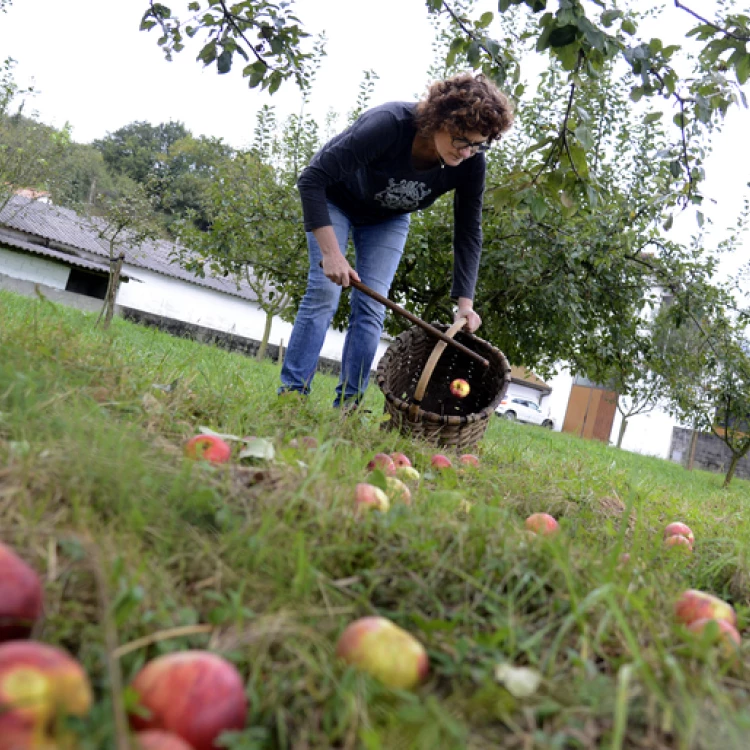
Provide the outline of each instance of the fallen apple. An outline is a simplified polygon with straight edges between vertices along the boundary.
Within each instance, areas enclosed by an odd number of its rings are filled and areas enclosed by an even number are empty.
[[[665,527],[664,534],[665,540],[672,536],[681,536],[687,538],[692,546],[694,543],[694,535],[691,529],[685,524],[681,522],[674,522],[669,524]]]
[[[403,467],[412,467],[412,462],[404,453],[400,452],[394,452],[389,455],[397,469]]]
[[[373,484],[365,483],[357,483],[355,490],[355,505],[358,512],[370,510],[378,510],[382,512],[387,512],[390,507],[390,502],[386,493],[381,489]]]
[[[697,590],[691,589],[683,592],[675,603],[674,610],[676,618],[682,623],[689,626],[694,622],[701,619],[708,619],[723,620],[736,627],[737,622],[736,613],[730,604],[711,594]]]
[[[14,723],[40,734],[59,717],[70,716],[85,716],[91,707],[92,693],[88,678],[81,664],[65,651],[57,647],[35,641],[17,640],[0,644],[0,714],[5,722]]]
[[[411,491],[404,482],[397,478],[388,476],[390,477],[386,477],[386,493],[390,501],[401,502],[407,505],[411,504],[412,498]]]
[[[465,379],[457,378],[450,383],[450,391],[453,396],[462,399],[469,395],[471,389],[468,382]]]
[[[305,435],[298,438],[294,438],[289,441],[289,447],[294,448],[301,448],[309,450],[315,450],[318,446],[318,440],[314,437],[309,435]]]
[[[534,513],[527,518],[525,522],[525,528],[533,533],[545,536],[551,536],[556,534],[559,530],[559,525],[555,518],[549,514],[545,513]]]
[[[392,458],[387,453],[376,453],[366,466],[367,471],[379,469],[389,476],[394,476],[396,471],[396,466]]]
[[[135,735],[136,746],[134,750],[194,750],[185,740],[173,733],[161,730],[146,730]]]
[[[443,454],[436,454],[431,457],[431,467],[439,469],[443,469],[452,467],[452,462],[448,457]]]
[[[420,478],[420,474],[418,470],[411,466],[398,466],[396,469],[396,477],[404,481],[418,481]]]
[[[352,665],[373,676],[387,686],[394,688],[409,689],[414,687],[425,679],[429,670],[429,662],[427,654],[421,643],[409,633],[384,617],[370,616],[353,621],[342,633],[337,644],[336,654],[348,664]]]
[[[478,456],[471,454],[464,454],[459,457],[459,462],[463,465],[475,467],[479,467],[480,463]]]
[[[0,543],[0,641],[11,640],[28,637],[34,624],[42,614],[43,606],[43,590],[39,576],[11,547]]]
[[[739,646],[741,643],[741,636],[735,627],[730,623],[725,620],[718,620],[711,618],[702,618],[692,622],[687,626],[689,631],[701,636],[710,623],[716,623],[717,631],[717,639],[729,645]]]
[[[185,455],[189,458],[196,460],[204,460],[214,463],[225,463],[229,461],[231,457],[231,448],[225,441],[218,437],[213,435],[200,434],[195,436],[188,441],[185,446]]]
[[[158,657],[146,663],[133,680],[132,688],[138,697],[141,711],[134,711],[130,716],[131,725],[137,730],[159,729],[174,733],[184,740],[195,750],[213,750],[217,748],[216,741],[223,732],[243,729],[246,723],[247,705],[243,679],[233,664],[217,654],[200,650],[187,650]]]
[[[678,548],[686,553],[691,553],[693,549],[692,543],[690,541],[687,537],[679,535],[673,535],[665,538],[664,543],[665,547],[670,548]]]

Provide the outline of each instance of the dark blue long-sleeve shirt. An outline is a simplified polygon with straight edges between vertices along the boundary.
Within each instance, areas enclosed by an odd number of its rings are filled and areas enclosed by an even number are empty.
[[[325,144],[298,178],[306,232],[331,224],[327,200],[339,207],[355,225],[376,223],[397,215],[426,208],[440,196],[454,189],[454,262],[452,296],[473,299],[482,246],[481,216],[486,166],[483,153],[478,153],[454,167],[438,165],[426,170],[416,169],[412,163],[412,147],[416,132],[414,121],[415,103],[392,102],[367,110],[351,126]]]

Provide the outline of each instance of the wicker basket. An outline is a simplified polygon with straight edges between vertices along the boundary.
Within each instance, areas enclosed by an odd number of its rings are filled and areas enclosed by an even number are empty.
[[[459,331],[465,325],[462,318],[450,327],[440,324],[432,324],[439,330],[488,360],[489,367],[484,366],[468,355],[438,339],[420,327],[414,327],[400,334],[390,345],[377,366],[376,381],[385,396],[385,411],[391,418],[383,426],[440,445],[460,449],[475,445],[483,437],[490,419],[506,392],[510,381],[510,366],[505,356],[489,343],[471,334]],[[464,378],[470,385],[470,394],[462,399],[452,396],[449,383],[456,378]]]

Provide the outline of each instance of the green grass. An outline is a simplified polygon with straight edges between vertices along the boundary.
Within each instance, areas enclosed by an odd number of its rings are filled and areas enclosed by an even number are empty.
[[[321,375],[307,404],[276,399],[277,367],[117,320],[106,334],[94,328],[94,317],[48,303],[0,292],[0,535],[45,575],[46,618],[35,637],[66,647],[84,662],[98,698],[91,716],[79,724],[82,750],[115,748],[112,693],[105,638],[108,626],[123,650],[118,662],[125,685],[147,658],[187,647],[216,649],[232,660],[247,679],[248,728],[227,741],[234,750],[362,748],[545,748],[746,748],[750,717],[747,646],[736,660],[691,639],[673,622],[672,605],[682,588],[702,588],[732,601],[744,628],[749,616],[750,483],[739,479],[722,491],[722,477],[544,430],[494,419],[478,449],[481,469],[436,474],[428,468],[434,448],[381,428],[382,395],[372,386],[363,412],[342,419],[330,406],[335,379]],[[432,672],[426,684],[412,692],[391,691],[336,662],[333,652],[338,635],[350,620],[373,612],[391,618],[427,646]],[[352,514],[353,492],[374,452],[404,451],[422,473],[413,504],[358,520]],[[223,432],[269,438],[277,449],[275,460],[214,468],[184,460],[181,445],[202,426]],[[535,695],[517,699],[493,676],[498,663],[539,669],[544,679]],[[694,555],[669,554],[660,544],[663,526],[673,519],[686,521],[697,535]],[[547,510],[561,520],[562,534],[553,541],[529,542],[521,532],[526,514]],[[287,446],[292,436],[315,435],[319,449],[302,453]],[[171,632],[174,627],[211,625],[211,632]],[[618,565],[623,551],[632,554],[629,567]],[[460,511],[462,498],[474,504],[468,513]]]

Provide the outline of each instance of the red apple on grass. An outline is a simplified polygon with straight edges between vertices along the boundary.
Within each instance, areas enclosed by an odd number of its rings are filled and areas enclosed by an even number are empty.
[[[357,483],[355,490],[355,504],[357,512],[364,512],[370,510],[378,510],[382,512],[387,512],[390,507],[390,502],[386,493],[381,489],[373,484],[365,483]]]
[[[452,467],[452,462],[448,457],[443,454],[436,454],[431,457],[431,465],[432,467],[440,470]]]
[[[719,640],[728,645],[740,646],[741,642],[741,637],[738,631],[732,624],[725,620],[719,620],[708,618],[702,618],[692,622],[688,627],[688,630],[698,635],[702,635],[707,626],[712,622],[716,623],[717,629],[717,636]]]
[[[730,604],[711,594],[697,590],[691,589],[682,593],[675,604],[674,610],[676,618],[682,623],[689,626],[696,621],[702,619],[708,619],[723,620],[735,627],[737,622],[736,613]]]
[[[397,469],[401,467],[412,467],[412,462],[404,453],[400,452],[394,452],[389,455]]]
[[[556,534],[559,530],[559,525],[555,518],[549,514],[545,513],[534,513],[527,518],[525,522],[525,528],[533,533],[545,536],[551,536]]]
[[[246,721],[247,705],[243,680],[236,668],[221,656],[203,650],[187,650],[158,657],[147,663],[134,678],[132,686],[145,713],[132,713],[130,717],[131,724],[135,730],[159,729],[171,732],[183,739],[195,750],[213,750],[218,747],[215,743],[224,731],[243,729]]]
[[[43,591],[39,576],[11,547],[0,543],[0,641],[24,638],[28,636],[34,624],[41,615],[43,607]]]
[[[211,435],[201,434],[195,436],[188,441],[185,446],[185,455],[189,458],[196,460],[201,459],[214,463],[225,463],[229,461],[231,457],[231,448],[225,441],[218,437]]]
[[[409,689],[414,687],[425,679],[429,670],[429,662],[427,654],[421,643],[409,633],[385,618],[374,616],[360,618],[351,624],[342,632],[337,645],[336,654],[348,664],[352,665],[374,677],[387,686],[394,688]]]
[[[315,450],[318,446],[318,442],[316,438],[309,435],[304,435],[297,438],[292,438],[289,442],[289,447],[297,449],[297,448],[301,448],[309,450]]]
[[[47,727],[53,725],[56,718],[67,716],[83,716],[87,714],[92,702],[91,688],[87,675],[79,662],[62,649],[36,641],[18,640],[0,644],[0,717],[8,729],[14,724],[19,730],[25,729],[42,736]]]
[[[475,467],[479,467],[480,463],[478,456],[471,454],[464,454],[459,457],[459,462],[463,465]]]
[[[470,391],[469,383],[464,378],[456,378],[450,384],[450,391],[452,395],[460,399],[464,398],[469,395]]]
[[[664,541],[664,546],[668,548],[678,548],[686,553],[692,553],[693,548],[692,544],[688,538],[684,536],[675,534],[671,536],[666,537]]]
[[[135,735],[135,750],[194,750],[185,740],[173,733],[161,730],[146,730]]]
[[[692,530],[685,524],[681,522],[672,522],[665,527],[664,534],[664,538],[665,540],[675,535],[687,538],[692,546],[694,543],[694,536]]]
[[[366,467],[368,471],[372,471],[376,469],[380,469],[387,475],[394,476],[396,471],[396,466],[392,458],[388,454],[380,452],[376,454],[368,463]]]

